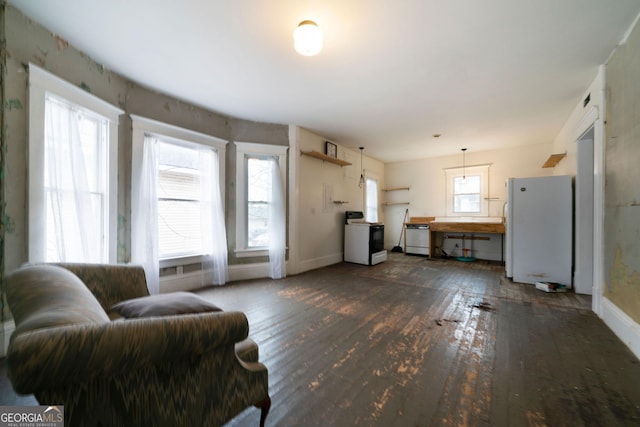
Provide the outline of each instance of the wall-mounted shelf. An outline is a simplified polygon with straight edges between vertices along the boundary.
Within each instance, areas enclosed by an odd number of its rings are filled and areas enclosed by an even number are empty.
[[[552,154],[543,165],[542,168],[552,168],[556,166],[565,156],[566,158],[566,152],[564,153],[556,154]]]
[[[396,187],[392,188],[382,189],[381,191],[387,192],[396,191],[407,191],[411,188],[409,187]],[[383,206],[402,205],[408,205],[411,203],[407,202],[386,202],[382,204]]]
[[[316,151],[300,151],[301,155],[304,155],[316,158],[325,161],[341,166],[348,166],[352,165],[351,163],[343,160],[332,157]]]
[[[343,204],[347,204],[350,202],[346,201],[338,200],[334,200],[333,203],[336,204],[342,205]]]

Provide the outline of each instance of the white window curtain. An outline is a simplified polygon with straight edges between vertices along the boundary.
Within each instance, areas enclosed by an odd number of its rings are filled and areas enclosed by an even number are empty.
[[[199,170],[211,172],[202,174],[201,187],[201,224],[203,253],[202,262],[202,285],[224,285],[228,280],[228,256],[226,232],[220,186],[217,179],[219,175],[218,158],[218,153],[208,148],[201,147],[199,151],[201,164]]]
[[[270,278],[277,279],[286,277],[286,266],[285,262],[286,244],[286,231],[285,206],[282,179],[278,160],[276,157],[272,163],[272,197],[270,209],[269,248]]]
[[[99,201],[92,197],[88,182],[83,148],[80,133],[79,112],[70,105],[47,95],[45,111],[45,186],[47,208],[46,229],[46,236],[41,236],[42,241],[48,238],[46,259],[32,261],[85,262],[105,262],[101,236],[103,228],[100,206],[95,206]],[[50,246],[51,240],[56,241]]]
[[[158,139],[151,137],[145,137],[143,147],[143,158],[140,174],[140,184],[136,190],[139,208],[132,212],[132,262],[142,265],[145,271],[148,289],[150,294],[159,294],[158,227],[157,187],[158,161]]]

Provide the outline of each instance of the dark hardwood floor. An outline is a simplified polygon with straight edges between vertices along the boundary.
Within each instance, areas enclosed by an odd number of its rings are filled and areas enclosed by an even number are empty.
[[[591,297],[572,294],[546,294],[531,286],[504,280],[504,268],[484,262],[464,263],[451,260],[434,260],[391,253],[389,261],[372,267],[343,263],[279,280],[254,280],[198,291],[226,311],[237,310],[247,313],[251,337],[260,345],[260,359],[269,368],[270,392],[273,402],[267,426],[640,426],[640,362],[590,309]],[[257,426],[260,412],[251,407],[226,425],[231,426]],[[5,375],[0,382],[1,404],[14,404]]]

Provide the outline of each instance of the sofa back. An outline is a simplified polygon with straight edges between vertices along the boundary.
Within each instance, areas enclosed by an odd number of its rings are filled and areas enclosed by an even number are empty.
[[[109,314],[112,306],[117,303],[126,300],[145,296],[149,296],[144,269],[140,265],[122,264],[93,264],[71,263],[59,263],[55,265],[61,266],[75,274],[86,286],[96,298],[105,312]]]
[[[58,266],[50,265],[31,265],[20,268],[7,277],[6,293],[7,301],[15,320],[16,328],[11,339],[23,333],[45,328],[64,326],[72,324],[103,323],[109,322],[109,318],[97,300],[91,292],[79,278],[68,270]]]

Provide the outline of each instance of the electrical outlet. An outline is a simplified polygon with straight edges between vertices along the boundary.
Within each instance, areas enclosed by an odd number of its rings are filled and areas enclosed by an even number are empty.
[[[458,248],[459,247],[457,243],[455,244],[455,248]]]

